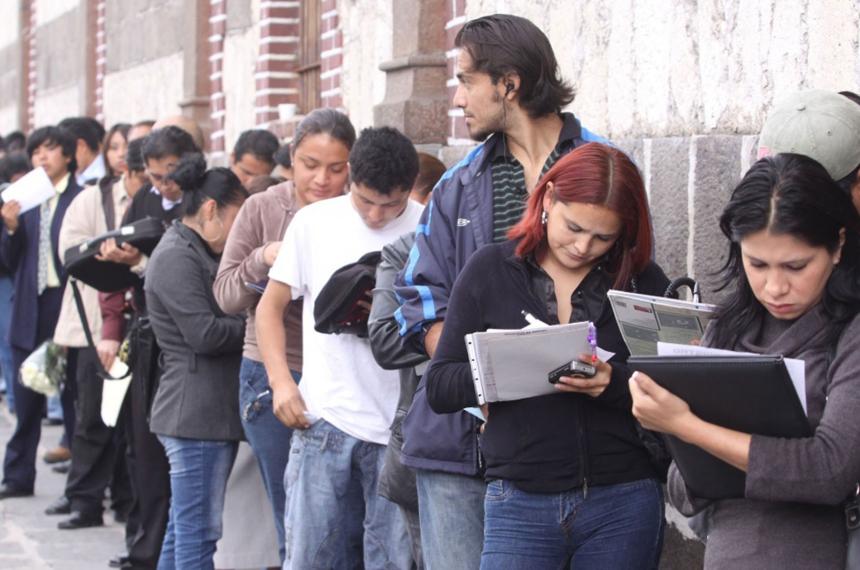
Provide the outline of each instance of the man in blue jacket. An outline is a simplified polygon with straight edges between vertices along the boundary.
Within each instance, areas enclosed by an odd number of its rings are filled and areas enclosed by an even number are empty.
[[[22,214],[18,202],[12,201],[2,205],[3,230],[0,236],[0,259],[14,274],[14,296],[9,337],[13,352],[13,363],[16,374],[25,358],[39,345],[52,337],[59,314],[66,276],[59,258],[58,245],[60,228],[68,206],[81,190],[75,180],[75,139],[63,129],[51,126],[38,129],[31,134],[27,142],[27,151],[35,168],[43,167],[55,189],[54,196],[41,205]],[[15,431],[6,446],[3,478],[0,487],[0,499],[32,495],[35,479],[35,458],[41,432],[41,417],[46,397],[24,387],[17,379],[14,383],[17,422]],[[70,410],[67,415],[74,417]]]
[[[465,23],[454,42],[460,50],[457,65],[458,87],[452,103],[462,109],[471,138],[483,142],[444,175],[434,191],[430,206],[423,213],[407,265],[398,277],[396,290],[403,303],[396,314],[402,335],[432,356],[441,333],[449,294],[458,275],[471,255],[481,246],[505,240],[508,229],[520,219],[530,192],[541,176],[562,156],[580,144],[605,140],[587,131],[572,114],[560,111],[575,98],[572,88],[560,78],[557,62],[548,39],[531,21],[511,15],[490,15]],[[484,491],[476,418],[464,412],[439,415],[430,410],[423,385],[419,386],[404,425],[403,463],[416,469],[423,550],[427,568],[478,568],[483,542],[483,509]]]

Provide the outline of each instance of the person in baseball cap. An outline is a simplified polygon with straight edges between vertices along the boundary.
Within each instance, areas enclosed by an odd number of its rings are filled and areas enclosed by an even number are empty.
[[[797,92],[780,101],[768,114],[760,136],[758,158],[781,153],[793,153],[805,155],[819,162],[844,191],[851,194],[855,206],[860,212],[860,180],[857,175],[860,164],[860,105],[846,95],[824,90],[810,90]]]

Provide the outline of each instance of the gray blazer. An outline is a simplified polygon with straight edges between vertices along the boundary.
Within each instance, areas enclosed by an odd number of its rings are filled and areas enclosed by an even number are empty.
[[[195,232],[177,220],[165,234],[149,260],[144,287],[151,324],[161,351],[161,378],[152,406],[150,426],[153,433],[175,437],[208,440],[237,441],[244,438],[238,407],[238,381],[245,326],[244,317],[225,315],[216,303],[212,288],[219,264]]]

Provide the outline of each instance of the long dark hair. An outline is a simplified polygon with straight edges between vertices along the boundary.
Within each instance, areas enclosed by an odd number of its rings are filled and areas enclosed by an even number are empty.
[[[840,260],[826,284],[821,304],[831,326],[830,334],[832,341],[860,308],[860,219],[851,202],[818,162],[805,156],[787,153],[761,159],[752,166],[735,189],[720,219],[720,228],[730,242],[728,257],[721,270],[721,288],[731,291],[719,308],[712,340],[714,347],[733,347],[737,341],[739,334],[764,315],[766,310],[755,297],[743,267],[740,243],[745,237],[763,230],[776,234],[788,234],[815,247],[825,247],[831,254],[838,249],[843,228],[845,237]]]

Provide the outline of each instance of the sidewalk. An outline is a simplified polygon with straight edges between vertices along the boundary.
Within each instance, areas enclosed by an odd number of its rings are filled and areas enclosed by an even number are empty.
[[[105,514],[105,526],[100,528],[62,531],[57,529],[57,523],[66,516],[45,516],[43,510],[63,493],[66,476],[55,473],[40,459],[46,448],[53,447],[61,437],[61,427],[43,427],[41,444],[38,452],[37,477],[34,497],[19,499],[8,499],[0,501],[0,570],[44,570],[48,569],[65,570],[89,570],[107,568],[107,561],[122,550],[124,545],[124,525],[118,524],[113,520],[111,511]],[[14,428],[14,417],[9,414],[4,401],[0,413],[0,456]]]

